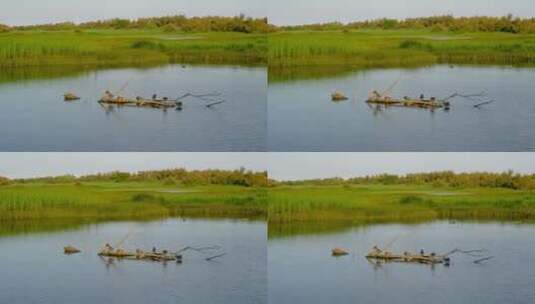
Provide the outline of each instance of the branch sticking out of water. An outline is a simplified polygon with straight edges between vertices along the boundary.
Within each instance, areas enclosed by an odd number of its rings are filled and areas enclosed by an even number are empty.
[[[488,95],[486,91],[482,91],[481,93],[473,94],[463,94],[456,92],[453,94],[444,99],[444,101],[447,101],[456,97],[460,97],[474,102],[479,102],[475,105],[474,106],[475,108],[479,108],[481,106],[492,103],[496,100],[494,100],[488,97]]]
[[[217,250],[221,249],[221,246],[215,245],[213,246],[200,247],[196,247],[188,246],[183,248],[176,252],[177,254],[185,251],[190,250],[203,253],[203,252],[213,250]]]
[[[485,262],[493,258],[494,258],[494,256],[490,256],[488,257],[482,258],[474,261],[475,264],[482,264],[480,263]]]
[[[226,100],[222,100],[220,101],[216,101],[218,102],[211,103],[205,106],[208,108],[209,108],[218,104],[224,103],[225,101]]]
[[[459,253],[467,255],[474,257],[480,257],[484,256],[481,254],[488,251],[485,249],[467,250],[462,250],[457,248],[443,255],[446,257],[456,253]]]
[[[483,105],[489,104],[494,102],[496,100],[490,100],[488,101],[487,101],[474,105],[475,108],[478,108]]]
[[[220,254],[206,258],[205,260],[207,261],[211,261],[212,260],[226,255],[226,253],[222,253]]]
[[[217,100],[216,97],[220,97],[222,93],[216,92],[204,94],[197,94],[189,93],[190,92],[187,93],[182,95],[176,98],[179,100],[189,97],[191,97],[206,101],[211,102]]]

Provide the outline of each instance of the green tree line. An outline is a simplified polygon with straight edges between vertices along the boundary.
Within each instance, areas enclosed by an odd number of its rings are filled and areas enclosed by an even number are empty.
[[[161,182],[165,184],[200,185],[232,185],[250,187],[262,187],[267,185],[267,173],[250,171],[243,168],[236,170],[195,170],[191,171],[181,168],[173,169],[149,171],[143,171],[134,173],[114,171],[114,172],[86,175],[78,177],[71,175],[54,176],[11,180],[4,177],[0,177],[0,185],[27,183],[47,183],[54,184],[65,183],[88,182],[148,182],[152,181]]]
[[[255,33],[266,33],[284,30],[315,30],[319,31],[334,30],[369,29],[382,29],[386,30],[399,29],[426,29],[439,32],[449,31],[456,32],[496,32],[519,33],[535,33],[535,18],[521,18],[510,15],[499,17],[483,16],[465,17],[455,17],[451,15],[444,15],[402,19],[402,20],[386,18],[352,22],[346,24],[338,22],[309,24],[292,26],[276,26],[268,23],[268,18],[253,18],[242,15],[231,17],[218,16],[190,17],[183,15],[143,18],[132,20],[119,18],[87,22],[79,24],[69,22],[11,27],[0,23],[0,33],[12,30],[45,30],[49,31],[68,30],[109,29],[160,29],[170,32],[174,31],[191,32],[232,32]]]
[[[440,32],[448,31],[459,32],[496,32],[519,33],[535,33],[535,18],[521,18],[510,15],[499,17],[482,16],[466,17],[455,17],[451,15],[412,18],[400,20],[387,18],[354,22],[345,24],[337,22],[292,26],[287,26],[279,27],[280,30],[340,30],[363,29],[381,29],[385,30],[400,29],[425,29]]]
[[[143,18],[133,20],[116,18],[114,19],[94,21],[77,24],[70,22],[44,24],[23,26],[16,26],[10,27],[6,25],[0,25],[0,32],[12,30],[40,30],[49,31],[72,30],[109,29],[160,29],[169,32],[177,31],[188,32],[231,32],[254,33],[265,33],[272,30],[272,26],[268,24],[267,18],[253,18],[242,15],[231,17],[216,16],[196,17],[188,17],[184,15]]]
[[[270,184],[300,185],[304,184],[315,185],[340,185],[363,184],[402,185],[429,185],[439,187],[446,187],[467,188],[472,187],[495,188],[503,188],[521,190],[535,190],[535,174],[526,175],[515,173],[511,171],[500,173],[479,172],[469,173],[457,173],[450,171],[441,171],[443,172],[420,173],[401,175],[384,174],[350,178],[346,179],[340,178],[314,179],[310,180],[277,182],[270,179]]]

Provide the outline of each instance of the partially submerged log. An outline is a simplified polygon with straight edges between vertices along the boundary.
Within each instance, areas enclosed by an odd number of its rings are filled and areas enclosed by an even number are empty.
[[[395,262],[416,263],[433,265],[434,264],[442,264],[449,265],[450,258],[444,255],[439,255],[432,253],[427,255],[422,252],[417,254],[406,252],[400,254],[396,254],[391,252],[387,250],[381,250],[375,245],[370,252],[366,256],[367,259],[382,261]]]
[[[120,96],[115,96],[108,92],[106,92],[98,102],[102,104],[106,104],[122,106],[145,107],[161,109],[166,109],[171,108],[182,109],[182,102],[177,100],[171,101],[166,98],[160,99],[146,99],[141,97],[137,97],[134,99],[130,99]]]
[[[99,256],[133,260],[140,260],[161,262],[174,261],[178,263],[182,263],[182,255],[176,254],[172,254],[164,250],[165,251],[158,252],[154,250],[152,251],[146,251],[139,249],[133,251],[126,251],[122,249],[114,249],[109,247],[105,247],[102,251],[98,253]]]
[[[447,110],[450,108],[450,103],[447,101],[437,99],[433,97],[430,99],[416,99],[408,97],[404,97],[403,99],[396,99],[389,96],[375,95],[372,94],[366,101],[367,103],[374,104],[378,104],[386,106],[391,106],[412,107],[417,108],[432,109],[443,108]]]
[[[73,246],[67,246],[65,247],[64,248],[64,253],[68,255],[79,253],[82,251]]]
[[[173,100],[166,97],[158,98],[157,94],[153,94],[151,98],[135,97],[137,98],[128,98],[121,96],[112,94],[110,91],[105,91],[104,93],[98,102],[102,105],[109,105],[126,106],[139,107],[156,108],[165,110],[169,108],[174,108],[177,110],[182,110],[183,102],[184,99],[189,97],[199,99],[208,102],[205,106],[207,108],[211,108],[216,105],[226,102],[226,100],[219,98],[221,94],[216,92],[207,94],[197,94],[187,93],[180,96]]]
[[[339,248],[335,248],[331,250],[332,254],[332,256],[342,256],[350,254],[345,249]]]

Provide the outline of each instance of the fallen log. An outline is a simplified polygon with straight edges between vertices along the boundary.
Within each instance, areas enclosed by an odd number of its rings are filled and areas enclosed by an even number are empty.
[[[422,253],[418,254],[414,254],[409,252],[405,252],[401,254],[395,254],[389,251],[380,249],[375,246],[366,256],[367,259],[392,262],[418,263],[423,264],[442,264],[449,265],[450,258],[444,255],[438,255],[434,253],[427,255]]]

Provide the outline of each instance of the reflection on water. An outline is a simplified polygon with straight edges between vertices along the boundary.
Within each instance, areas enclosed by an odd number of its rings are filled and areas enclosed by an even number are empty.
[[[243,67],[170,65],[161,67],[142,69],[137,68],[94,71],[65,71],[64,77],[46,79],[47,75],[58,77],[57,71],[40,69],[34,72],[26,70],[2,71],[0,85],[0,147],[2,151],[205,151],[260,151],[265,149],[267,75],[265,68]],[[122,94],[130,97],[141,96],[150,97],[155,93],[172,98],[188,93],[204,93],[219,92],[227,102],[207,109],[203,100],[185,99],[183,111],[165,111],[153,109],[123,108],[107,111],[96,102],[104,91],[109,89],[116,92],[122,90]],[[70,103],[63,102],[61,95],[68,91],[73,91],[83,98],[79,101]],[[34,80],[14,81],[26,78],[43,78]],[[5,77],[12,77],[14,82],[7,81]]]
[[[327,234],[312,234],[281,238],[270,238],[268,245],[268,271],[269,303],[276,303],[428,303],[533,303],[535,296],[532,286],[535,282],[533,254],[535,250],[535,225],[492,223],[471,223],[450,221],[420,224],[416,225],[392,224],[361,226]],[[494,258],[482,264],[473,264],[475,257],[461,254],[452,255],[452,266],[437,265],[433,267],[427,265],[396,263],[380,264],[370,263],[364,256],[374,244],[397,252],[426,250],[444,254],[456,248],[465,249],[484,249]],[[335,258],[330,255],[330,248],[341,247],[351,250],[349,256]]]
[[[535,103],[532,99],[531,85],[535,80],[535,69],[526,68],[433,66],[428,68],[375,70],[362,71],[330,78],[270,83],[268,95],[268,150],[273,151],[523,151],[535,149],[535,133],[531,132],[535,127]],[[385,90],[399,79],[399,83],[393,88],[392,95],[401,97],[425,95],[445,98],[455,92],[468,93],[479,93],[484,89],[495,102],[475,109],[472,102],[461,99],[454,100],[450,111],[433,111],[410,108],[389,108],[381,111],[364,103],[371,89]],[[330,102],[330,94],[339,89],[351,98],[347,101],[336,103]]]
[[[134,222],[87,225],[75,230],[60,232],[44,232],[36,234],[0,237],[0,266],[3,274],[0,278],[0,303],[248,303],[266,303],[266,223],[234,220],[189,220],[175,219],[156,222]],[[170,263],[157,263],[99,258],[96,253],[107,242],[118,243],[126,237],[123,247],[149,249],[153,247],[175,250],[188,246],[201,247],[211,245],[219,245],[227,255],[209,262],[204,259],[212,254],[208,252],[185,251],[183,264]],[[81,254],[67,256],[62,254],[62,247],[71,244],[83,250]]]

